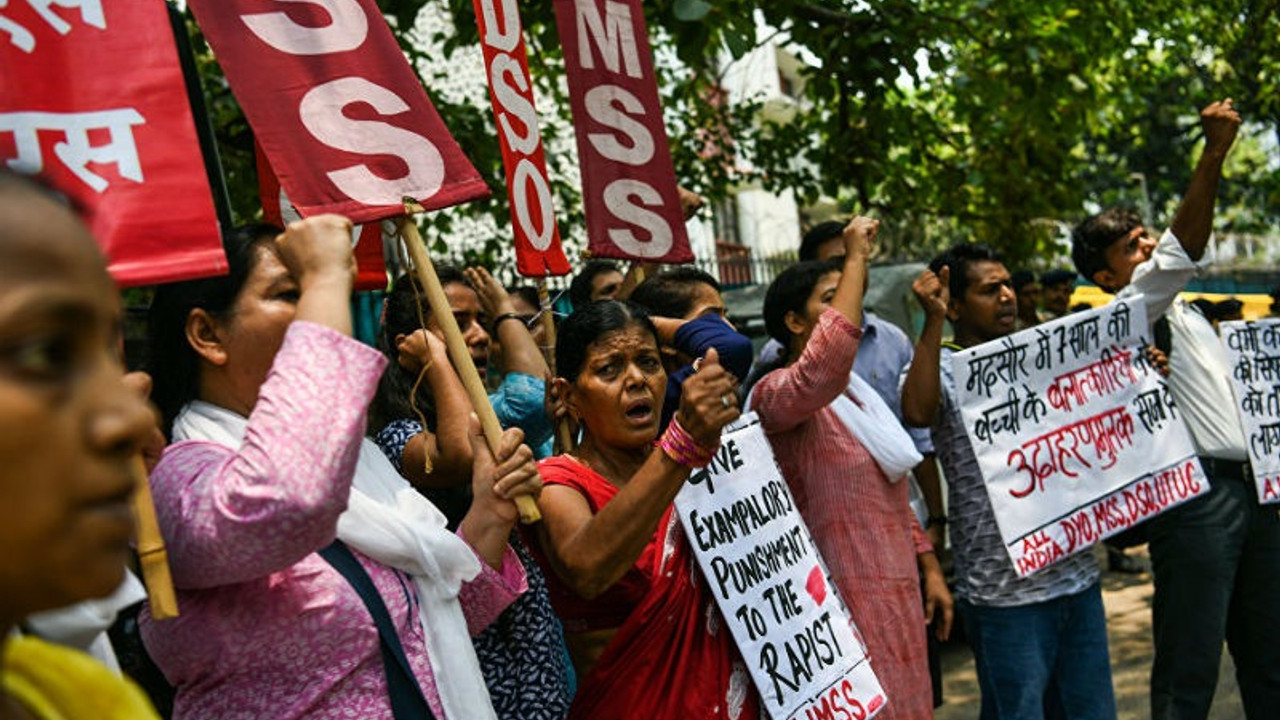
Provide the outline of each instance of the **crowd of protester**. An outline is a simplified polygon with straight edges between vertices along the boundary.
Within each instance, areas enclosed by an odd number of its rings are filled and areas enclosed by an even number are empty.
[[[1210,492],[1146,522],[1154,580],[1151,717],[1205,719],[1216,686],[1223,643],[1231,650],[1247,718],[1268,718],[1280,704],[1280,518],[1257,499],[1214,323],[1239,317],[1239,302],[1198,307],[1177,297],[1197,270],[1211,232],[1218,182],[1241,120],[1227,100],[1202,112],[1206,144],[1171,226],[1156,240],[1134,212],[1112,207],[1081,222],[1073,233],[1072,270],[1012,271],[990,247],[962,242],[934,258],[912,286],[926,318],[917,342],[862,306],[880,222],[865,217],[814,226],[801,241],[798,262],[771,283],[763,305],[769,342],[760,351],[732,325],[716,278],[688,266],[641,274],[608,260],[590,260],[568,287],[573,312],[559,322],[551,348],[536,290],[504,287],[483,267],[436,269],[471,362],[489,379],[489,401],[505,429],[495,450],[486,441],[440,324],[413,275],[397,278],[386,295],[376,349],[353,340],[350,297],[354,273],[348,220],[334,216],[239,228],[225,237],[229,274],[160,287],[151,305],[148,374],[124,374],[118,350],[121,305],[92,239],[54,193],[21,176],[0,173],[0,393],[4,470],[0,472],[0,718],[155,718],[197,719],[447,718],[452,720],[762,718],[766,713],[673,507],[679,488],[715,455],[724,427],[753,411],[889,698],[879,718],[930,718],[942,699],[936,643],[961,630],[975,657],[983,719],[1113,719],[1117,715],[1098,560],[1080,552],[1024,578],[1012,568],[960,413],[950,354],[1067,314],[1078,275],[1120,297],[1142,295],[1172,391],[1210,483]],[[140,597],[129,564],[131,463],[144,458],[181,610],[177,619],[156,620],[147,605],[115,615]],[[515,499],[537,497],[542,522],[520,526]],[[130,669],[148,693],[64,644]],[[947,544],[954,566],[950,583],[938,558]]]

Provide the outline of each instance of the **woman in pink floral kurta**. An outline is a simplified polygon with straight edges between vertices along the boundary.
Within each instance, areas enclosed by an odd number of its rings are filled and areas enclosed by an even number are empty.
[[[775,318],[769,333],[777,339],[790,338],[789,364],[765,375],[752,390],[750,409],[758,413],[799,509],[868,648],[871,664],[888,697],[888,705],[878,718],[932,718],[932,694],[927,660],[926,627],[916,562],[917,554],[933,551],[908,505],[908,483],[890,483],[865,447],[852,435],[829,404],[846,390],[862,330],[848,316],[860,317],[862,286],[865,281],[865,254],[876,226],[858,217],[845,231],[847,254],[843,266],[793,268],[808,273],[809,280],[792,289],[806,297],[803,310]],[[765,305],[768,322],[771,302],[778,303],[780,290],[771,289]],[[795,279],[779,277],[775,287]]]
[[[391,718],[377,628],[353,587],[316,552],[333,541],[352,491],[353,476],[365,470],[364,417],[385,362],[381,354],[349,337],[350,243],[339,230],[348,225],[332,217],[312,219],[276,241],[261,227],[228,243],[233,278],[240,271],[244,286],[227,290],[235,299],[225,311],[196,286],[160,291],[156,303],[195,297],[193,305],[215,312],[216,328],[203,320],[185,321],[177,328],[192,345],[216,341],[217,347],[197,346],[196,381],[184,388],[175,367],[156,367],[157,399],[170,420],[184,392],[197,391],[200,402],[184,404],[183,414],[197,406],[229,421],[243,436],[238,447],[218,436],[177,442],[169,447],[150,478],[178,594],[181,617],[157,623],[144,613],[141,630],[149,652],[177,690],[174,718],[248,719]],[[477,634],[524,590],[524,571],[504,542],[516,515],[512,513],[460,528],[464,546],[443,532],[444,539],[481,560],[458,594],[469,633]],[[446,712],[440,698],[439,663],[457,664],[458,658],[431,658],[424,629],[439,618],[418,619],[423,599],[412,576],[351,547],[383,599],[428,704],[437,718],[472,720]],[[488,472],[500,480],[486,494],[503,496],[514,489],[510,462]],[[194,318],[195,311],[178,310],[178,318]],[[520,489],[537,482],[524,477]],[[386,462],[374,447],[372,458]]]

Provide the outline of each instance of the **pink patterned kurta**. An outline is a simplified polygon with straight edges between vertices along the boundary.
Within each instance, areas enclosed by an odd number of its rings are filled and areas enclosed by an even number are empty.
[[[334,540],[338,516],[344,511],[364,431],[366,410],[384,365],[383,355],[340,333],[313,323],[292,323],[252,413],[243,446],[238,451],[203,441],[179,442],[168,448],[150,479],[177,591],[181,617],[157,623],[144,612],[140,629],[149,652],[178,691],[174,718],[219,720],[376,719],[392,717],[377,631],[362,601],[345,579],[315,552]],[[417,598],[409,577],[353,550],[382,596],[415,673],[437,718],[444,718],[417,616]],[[473,636],[489,625],[524,589],[524,570],[508,548],[501,574],[482,561],[482,573],[462,588],[460,598]]]
[[[908,505],[908,482],[890,483],[866,449],[849,432],[829,404],[846,389],[862,331],[836,310],[824,310],[799,360],[788,366],[765,375],[753,389],[751,409],[757,412],[802,515],[870,652],[871,664],[888,697],[888,706],[877,718],[918,720],[932,717],[932,693],[927,658],[926,630],[915,555],[932,549]]]

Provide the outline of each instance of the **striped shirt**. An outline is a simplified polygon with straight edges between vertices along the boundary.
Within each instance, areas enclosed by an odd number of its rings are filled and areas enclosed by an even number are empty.
[[[957,405],[951,348],[943,347],[940,358],[941,380],[940,412],[932,429],[933,442],[947,482],[949,506],[948,513],[955,568],[956,595],[976,605],[1005,607],[1031,604],[1081,592],[1099,581],[1100,569],[1092,553],[1081,551],[1025,578],[1019,578],[1001,538],[989,496]]]

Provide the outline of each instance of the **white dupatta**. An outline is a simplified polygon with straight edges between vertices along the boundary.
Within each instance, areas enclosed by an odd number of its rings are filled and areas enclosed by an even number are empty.
[[[849,381],[844,391],[829,405],[854,438],[863,445],[892,484],[897,482],[924,459],[916,449],[914,442],[903,428],[901,422],[874,389],[864,380],[855,373],[850,373]],[[745,406],[750,408],[754,387],[747,399]]]
[[[496,720],[458,596],[462,583],[476,577],[482,569],[478,557],[462,539],[447,530],[445,516],[403,479],[375,444],[365,437],[362,442],[346,510],[338,520],[337,535],[345,544],[382,563],[410,574],[420,600],[419,620],[423,631],[431,667],[445,716],[454,720]],[[185,405],[173,424],[173,440],[203,440],[234,449],[240,448],[248,423],[247,419],[226,409],[200,400]]]
[[[901,422],[876,391],[864,380],[855,373],[851,373],[846,390],[832,402],[831,406],[848,430],[869,452],[891,483],[897,483],[923,459],[910,435],[904,429]]]

